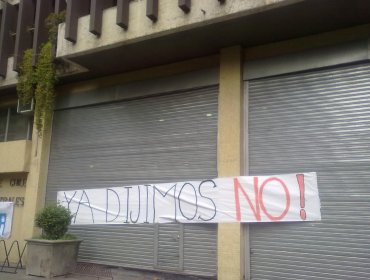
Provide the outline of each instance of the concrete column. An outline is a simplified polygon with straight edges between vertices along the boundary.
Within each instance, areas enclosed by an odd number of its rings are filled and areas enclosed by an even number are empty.
[[[31,155],[30,168],[27,180],[23,219],[23,238],[25,239],[40,235],[39,229],[34,226],[34,219],[37,212],[44,206],[47,175],[49,157],[51,133],[50,130],[43,133],[42,137],[39,136],[36,128],[34,126],[32,138],[32,146]]]
[[[219,109],[218,138],[218,177],[236,176],[241,175],[242,161],[242,145],[243,107],[242,74],[242,50],[240,46],[226,48],[221,50],[220,61]],[[236,280],[243,279],[244,271],[243,256],[244,238],[242,225],[238,223],[218,224],[218,280]]]

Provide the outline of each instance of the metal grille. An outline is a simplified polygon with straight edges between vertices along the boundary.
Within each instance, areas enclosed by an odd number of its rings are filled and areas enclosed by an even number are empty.
[[[359,279],[370,279],[370,148],[370,64],[365,64],[326,70],[253,80],[249,82],[249,163],[251,175],[288,173],[318,171],[318,184],[322,207],[322,222],[300,223],[255,224],[251,226],[251,276],[253,280],[262,279]]]
[[[55,201],[57,191],[62,190],[109,187],[125,185],[179,181],[217,177],[216,155],[217,129],[217,88],[213,87],[189,91],[102,105],[55,111],[46,197],[48,201]],[[84,239],[80,249],[80,260],[120,266],[154,269],[154,259],[158,257],[160,266],[172,269],[179,261],[180,256],[173,260],[164,259],[165,249],[172,246],[171,242],[166,244],[165,239],[160,239],[158,256],[154,256],[154,247],[155,237],[158,233],[152,225],[94,225],[90,226],[72,226],[71,232]],[[194,274],[215,275],[216,256],[214,252],[217,244],[215,227],[206,225],[207,239],[190,234],[185,237],[185,243],[198,248],[194,253],[190,251],[186,252],[199,262]],[[184,225],[185,231],[193,229],[194,225]],[[192,273],[191,263],[186,265],[186,270]],[[166,229],[159,233],[166,234]]]

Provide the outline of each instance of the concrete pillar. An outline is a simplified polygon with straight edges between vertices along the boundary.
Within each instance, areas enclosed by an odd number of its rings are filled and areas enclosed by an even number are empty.
[[[49,157],[51,133],[50,130],[43,132],[42,137],[39,136],[36,128],[34,126],[32,138],[32,146],[31,155],[30,168],[27,180],[23,219],[23,239],[34,237],[40,235],[39,229],[34,226],[34,219],[37,212],[44,206],[47,175]]]
[[[238,176],[242,174],[242,141],[243,113],[242,69],[242,50],[240,46],[226,48],[221,50],[220,57],[220,74],[219,97],[219,112],[218,135],[218,177]],[[243,279],[244,272],[243,241],[244,237],[243,228],[239,223],[218,224],[218,279],[223,280],[236,280]]]

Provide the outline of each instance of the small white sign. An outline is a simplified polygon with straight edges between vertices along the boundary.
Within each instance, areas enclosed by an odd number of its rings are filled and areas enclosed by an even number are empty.
[[[13,202],[0,202],[0,238],[4,238],[5,239],[9,238],[11,234],[12,220],[13,216],[14,206]]]

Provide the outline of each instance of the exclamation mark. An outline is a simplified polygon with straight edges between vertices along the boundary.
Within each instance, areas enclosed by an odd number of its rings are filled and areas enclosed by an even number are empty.
[[[304,178],[304,174],[296,174],[297,180],[299,186],[300,196],[300,205],[301,209],[300,212],[300,216],[302,220],[306,220],[306,212],[304,208],[305,208],[305,191]]]

